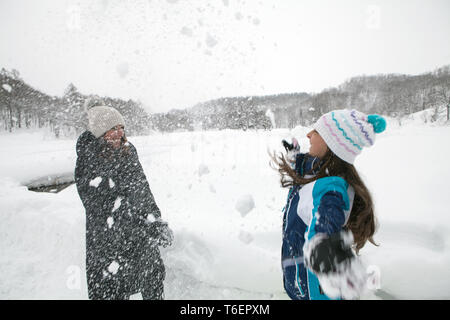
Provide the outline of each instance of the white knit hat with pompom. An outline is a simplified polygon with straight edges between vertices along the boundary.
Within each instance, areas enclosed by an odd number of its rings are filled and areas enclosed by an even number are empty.
[[[321,116],[312,127],[317,131],[334,154],[348,163],[353,164],[356,156],[360,154],[364,147],[369,147],[373,145],[377,134],[383,132],[386,127],[386,120],[381,116],[376,114],[368,115],[356,110],[342,109],[344,110],[335,110]]]

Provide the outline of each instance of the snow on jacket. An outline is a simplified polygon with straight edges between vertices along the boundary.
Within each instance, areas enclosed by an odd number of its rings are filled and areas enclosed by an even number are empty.
[[[165,270],[157,244],[158,232],[155,224],[151,223],[162,216],[155,201],[144,173],[135,148],[131,143],[127,143],[127,151],[111,149],[103,139],[96,139],[93,134],[86,130],[78,139],[76,149],[78,155],[75,170],[75,179],[79,195],[86,210],[86,267],[89,297],[97,299],[127,296],[141,291],[145,286],[152,285],[159,281],[157,285],[161,285],[165,275]]]
[[[305,267],[303,249],[306,242],[312,239],[317,233],[324,233],[328,235],[341,231],[348,219],[351,210],[354,194],[353,188],[342,178],[330,176],[322,178],[301,186],[293,186],[290,190],[285,208],[283,210],[283,234],[282,257],[283,277],[285,290],[291,299],[302,300],[331,299],[323,293],[316,275],[312,271]],[[321,160],[305,154],[300,153],[296,156],[295,169],[298,174],[305,177],[313,176],[317,171],[308,176],[316,162]]]

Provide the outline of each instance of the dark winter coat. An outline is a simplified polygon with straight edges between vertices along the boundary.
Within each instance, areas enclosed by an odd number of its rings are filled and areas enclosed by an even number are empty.
[[[139,292],[146,292],[147,296],[154,294],[153,298],[162,298],[163,282],[165,275],[165,270],[158,247],[158,239],[160,235],[158,227],[158,221],[161,216],[160,210],[156,204],[140,162],[135,148],[131,143],[127,143],[124,149],[113,149],[101,138],[97,139],[87,130],[78,139],[76,148],[77,154],[77,159],[75,171],[75,179],[79,195],[86,210],[86,268],[89,298],[94,299],[126,299],[129,295]]]

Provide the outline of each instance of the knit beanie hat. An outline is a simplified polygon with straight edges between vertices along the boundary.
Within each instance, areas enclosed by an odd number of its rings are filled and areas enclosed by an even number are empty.
[[[375,141],[375,134],[383,132],[386,127],[386,121],[382,116],[374,114],[370,115],[366,115],[356,110],[351,110],[345,109],[332,111],[321,116],[312,127],[319,133],[333,153],[341,159],[353,165],[356,156],[360,154],[363,148],[372,146]]]
[[[97,138],[101,137],[105,133],[117,125],[121,125],[125,126],[124,120],[121,114],[114,108],[106,106],[102,100],[97,97],[92,97],[87,99],[84,105],[86,111],[88,116],[88,130]]]

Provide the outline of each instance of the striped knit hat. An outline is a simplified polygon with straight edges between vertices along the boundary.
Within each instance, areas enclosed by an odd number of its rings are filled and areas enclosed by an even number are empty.
[[[332,111],[321,116],[317,122],[312,126],[320,135],[324,140],[331,151],[344,161],[353,164],[356,156],[360,154],[363,148],[372,146],[375,141],[375,134],[383,132],[386,127],[386,122],[383,117],[375,114],[371,115],[366,115],[356,110],[351,110],[345,109]]]

